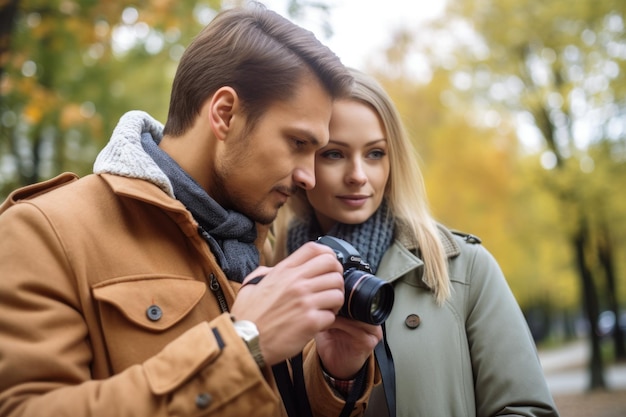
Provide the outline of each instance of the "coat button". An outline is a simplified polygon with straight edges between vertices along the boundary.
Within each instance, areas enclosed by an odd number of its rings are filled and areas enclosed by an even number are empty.
[[[150,305],[146,311],[146,314],[149,320],[154,321],[158,321],[162,316],[162,312],[161,308],[157,305]]]
[[[406,317],[405,321],[405,325],[410,329],[414,329],[418,327],[421,323],[421,319],[419,315],[415,314],[411,314]]]
[[[212,401],[212,397],[210,394],[206,393],[201,393],[196,396],[196,400],[195,400],[197,408],[200,409],[205,409],[209,406]]]

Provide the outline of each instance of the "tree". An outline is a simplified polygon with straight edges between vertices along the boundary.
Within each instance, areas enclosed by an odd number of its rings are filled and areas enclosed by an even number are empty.
[[[624,182],[614,173],[623,172],[626,137],[626,67],[625,2],[609,0],[588,0],[576,2],[531,2],[519,0],[450,0],[445,17],[413,36],[411,41],[402,43],[404,61],[412,53],[429,60],[435,75],[444,71],[450,76],[455,98],[467,108],[466,113],[477,120],[485,120],[487,114],[495,112],[505,120],[512,116],[518,120],[518,137],[530,153],[540,153],[543,169],[539,171],[543,190],[556,201],[560,220],[558,229],[567,243],[579,281],[582,300],[591,329],[590,389],[605,387],[597,325],[600,308],[618,309],[618,300],[599,298],[603,282],[607,293],[615,297],[619,294],[616,259],[615,253],[621,246],[615,243],[615,236],[624,236],[625,224],[619,212],[619,193],[611,184]],[[615,331],[615,355],[624,355],[623,335],[617,325]],[[445,49],[430,39],[453,38]]]
[[[0,33],[0,136],[0,198],[16,187],[46,179],[64,171],[73,171],[81,175],[89,173],[97,151],[101,148],[122,113],[133,108],[141,108],[162,119],[165,115],[171,79],[184,46],[214,15],[219,8],[219,1],[181,2],[166,0],[155,2],[132,2],[128,0],[109,2],[90,0],[64,1],[15,0],[0,3],[0,19],[3,23]]]

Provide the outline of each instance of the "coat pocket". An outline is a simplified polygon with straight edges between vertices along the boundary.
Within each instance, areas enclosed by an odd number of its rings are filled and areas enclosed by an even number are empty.
[[[99,283],[92,288],[93,295],[97,302],[102,330],[112,367],[117,371],[133,364],[142,362],[160,350],[169,342],[207,317],[199,311],[198,306],[207,292],[206,284],[186,277],[157,275],[159,276],[135,276],[119,278]]]

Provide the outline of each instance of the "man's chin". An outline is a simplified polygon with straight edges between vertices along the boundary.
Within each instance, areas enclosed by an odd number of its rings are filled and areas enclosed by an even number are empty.
[[[253,221],[262,225],[269,225],[276,219],[279,210],[286,202],[281,202],[270,205],[257,205],[256,208],[245,212],[244,214]]]
[[[276,218],[278,213],[278,209],[272,212],[261,213],[257,212],[251,217],[255,222],[260,224],[263,225],[270,225]]]

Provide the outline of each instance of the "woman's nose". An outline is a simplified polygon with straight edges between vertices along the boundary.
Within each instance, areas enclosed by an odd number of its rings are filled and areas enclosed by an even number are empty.
[[[361,185],[366,183],[368,180],[365,170],[361,161],[354,161],[350,166],[346,176],[346,182],[350,184],[357,184]]]

